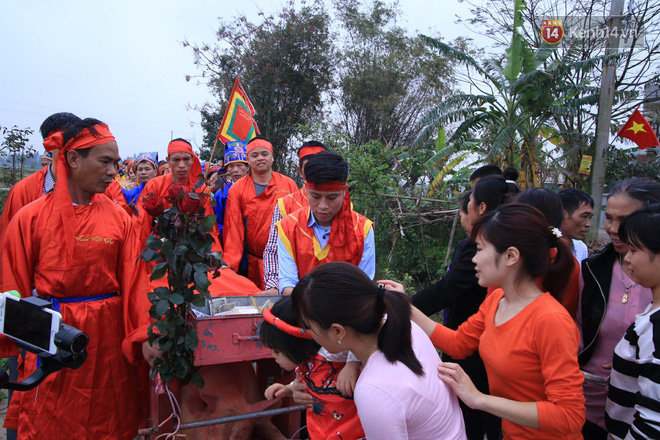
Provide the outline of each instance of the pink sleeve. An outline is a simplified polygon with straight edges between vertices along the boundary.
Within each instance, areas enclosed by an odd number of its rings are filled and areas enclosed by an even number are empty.
[[[386,391],[379,387],[367,383],[362,385],[358,394],[356,393],[355,400],[358,410],[361,424],[368,439],[408,439],[406,419],[406,407]],[[379,404],[372,404],[377,401]]]
[[[577,360],[577,350],[579,335],[574,323],[568,315],[561,313],[545,314],[537,320],[534,330],[535,347],[540,359],[541,368],[547,400],[537,402],[540,430],[548,432],[555,432],[560,434],[575,433],[580,433],[585,420],[585,401],[582,388],[583,378]]]

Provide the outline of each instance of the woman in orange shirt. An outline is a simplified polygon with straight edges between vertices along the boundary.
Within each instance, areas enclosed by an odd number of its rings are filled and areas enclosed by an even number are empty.
[[[487,297],[476,314],[454,331],[434,322],[417,310],[413,310],[413,320],[429,334],[435,346],[455,358],[466,357],[478,349],[486,368],[491,395],[480,393],[458,364],[444,363],[438,367],[440,379],[452,387],[461,400],[469,407],[489,412],[503,419],[502,428],[505,439],[580,439],[585,410],[582,389],[583,378],[577,362],[579,335],[573,320],[563,306],[554,298],[554,294],[563,290],[569,281],[573,259],[569,248],[548,225],[542,213],[532,206],[513,202],[485,215],[473,226],[472,235],[477,245],[477,253],[474,259],[480,286],[502,286]],[[401,287],[398,283],[386,282],[389,289],[396,290]],[[536,285],[535,277],[542,277],[543,290]],[[550,248],[557,248],[557,255],[551,261]]]

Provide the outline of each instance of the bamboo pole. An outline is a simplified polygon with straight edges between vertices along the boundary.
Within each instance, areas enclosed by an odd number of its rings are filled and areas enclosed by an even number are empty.
[[[453,243],[454,238],[457,225],[457,222],[460,215],[458,210],[457,209],[454,219],[447,248],[446,256],[444,264],[444,266],[447,266],[449,259],[451,250]]]

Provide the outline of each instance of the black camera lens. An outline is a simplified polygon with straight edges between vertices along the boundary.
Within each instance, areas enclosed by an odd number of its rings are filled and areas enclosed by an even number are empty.
[[[63,324],[61,329],[56,334],[54,340],[56,345],[62,350],[67,351],[73,354],[80,354],[86,349],[89,339],[88,335],[84,332],[70,326]]]

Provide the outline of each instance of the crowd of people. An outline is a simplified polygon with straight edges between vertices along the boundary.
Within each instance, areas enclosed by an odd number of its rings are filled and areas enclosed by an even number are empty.
[[[263,137],[227,144],[220,164],[202,164],[188,140],[174,139],[168,145],[166,161],[159,161],[158,153],[146,152],[120,164],[119,146],[106,123],[60,112],[47,118],[40,128],[46,150],[42,169],[17,183],[9,192],[0,223],[0,288],[47,299],[62,312],[63,321],[89,334],[88,360],[79,370],[62,370],[31,391],[13,394],[5,422],[11,438],[56,438],[132,439],[146,419],[147,368],[163,353],[147,341],[150,281],[148,264],[138,259],[149,235],[155,233],[154,218],[145,207],[146,197],[167,197],[175,186],[199,196],[199,213],[216,216],[213,250],[222,253],[228,275],[213,281],[212,291],[283,295],[271,309],[265,311],[260,337],[282,369],[298,372],[292,383],[275,383],[265,390],[266,399],[289,397],[309,405],[306,421],[310,439],[557,439],[660,438],[659,344],[660,264],[660,183],[635,177],[615,185],[606,203],[605,230],[612,242],[591,257],[584,240],[592,221],[594,202],[589,195],[573,187],[557,192],[543,187],[520,191],[515,169],[485,165],[471,174],[471,188],[462,195],[459,213],[467,237],[457,243],[447,275],[419,292],[407,296],[403,285],[393,280],[374,281],[377,271],[373,222],[353,209],[348,187],[349,169],[346,160],[316,140],[304,143],[297,151],[301,189],[294,180],[273,170],[273,145]],[[1,338],[0,356],[11,357],[11,373],[25,379],[36,367],[36,355],[19,351],[7,338]]]

